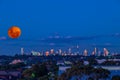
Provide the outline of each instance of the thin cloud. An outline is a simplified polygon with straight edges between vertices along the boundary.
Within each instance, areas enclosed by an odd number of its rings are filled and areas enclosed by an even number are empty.
[[[1,38],[0,36],[0,40],[4,40],[8,39],[4,36],[2,36]]]
[[[56,43],[67,43],[78,42],[84,40],[90,40],[99,39],[100,37],[100,39],[104,38],[102,39],[107,38],[112,38],[113,37],[120,38],[120,34],[118,33],[114,34],[102,35],[89,36],[85,36],[81,37],[80,36],[76,37],[72,37],[66,38],[67,37],[57,38],[53,38],[55,37],[50,38],[46,38],[46,39],[40,41],[46,42],[50,42],[51,44],[51,42]]]

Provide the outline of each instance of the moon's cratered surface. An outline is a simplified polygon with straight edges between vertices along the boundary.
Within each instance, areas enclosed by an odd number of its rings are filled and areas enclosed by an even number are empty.
[[[20,28],[16,26],[13,26],[9,28],[8,31],[8,36],[11,38],[16,38],[20,37],[21,33],[21,29]]]

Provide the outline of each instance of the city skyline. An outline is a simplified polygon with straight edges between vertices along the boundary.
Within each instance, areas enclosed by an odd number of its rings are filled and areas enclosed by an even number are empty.
[[[0,0],[0,80],[40,80],[97,80],[120,80],[120,0]]]
[[[65,0],[67,1],[62,0],[58,1],[54,0],[50,1],[48,0],[44,1],[36,0],[37,1],[29,0],[19,0],[21,1],[15,0],[0,0],[0,11],[1,9],[0,18],[0,54],[9,54],[7,55],[18,53],[20,48],[22,47],[28,50],[26,51],[29,52],[32,50],[36,50],[35,51],[49,48],[55,48],[53,47],[60,48],[67,48],[72,46],[79,45],[83,48],[87,48],[91,50],[93,50],[90,48],[96,47],[101,48],[106,47],[110,49],[110,51],[116,52],[120,52],[119,48],[120,46],[120,26],[120,14],[120,2],[117,0],[109,0],[103,1],[105,0],[97,1],[99,0],[94,0],[88,1],[90,0],[83,1],[75,0],[77,1]],[[8,36],[8,29],[12,26],[16,26],[20,27],[22,32],[20,37],[17,39],[10,39]],[[52,37],[57,38],[59,39],[51,39]],[[60,39],[61,36],[65,38]],[[46,39],[42,41],[41,39]]]
[[[101,51],[103,48],[107,48],[111,53],[120,53],[119,34],[112,34],[108,35],[104,35],[88,36],[81,37],[67,36],[61,37],[60,35],[58,36],[53,36],[51,37],[47,36],[49,37],[42,39],[44,38],[38,39],[14,39],[4,38],[6,37],[1,38],[0,43],[1,44],[0,49],[0,54],[3,55],[11,55],[18,54],[20,53],[20,49],[21,47],[25,48],[26,53],[30,53],[32,50],[37,51],[43,51],[48,50],[54,48],[54,49],[58,49],[60,48],[64,50],[67,50],[67,48],[71,48],[76,46],[76,48],[78,47],[81,52],[85,49],[88,49],[90,53],[92,51],[94,51],[92,50],[96,47],[100,49]]]

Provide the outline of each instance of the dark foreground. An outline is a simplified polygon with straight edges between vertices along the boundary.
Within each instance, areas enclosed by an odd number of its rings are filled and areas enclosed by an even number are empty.
[[[102,68],[101,66],[120,66],[120,55],[112,56],[105,56],[107,57],[101,56],[83,56],[79,55],[71,56],[70,55],[66,56],[57,55],[43,56],[33,56],[21,55],[17,55],[15,56],[0,56],[0,80],[80,80],[83,78],[86,80],[120,80],[120,74],[116,72],[118,74],[114,75],[110,75],[112,74],[110,70]],[[69,66],[71,67],[67,69],[60,75],[58,74],[60,70],[59,69],[60,66]],[[97,66],[96,68],[93,66]]]

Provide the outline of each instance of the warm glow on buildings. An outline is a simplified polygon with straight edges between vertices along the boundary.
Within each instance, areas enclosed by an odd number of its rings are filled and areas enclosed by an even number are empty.
[[[102,49],[104,50],[104,56],[108,56],[109,52],[106,48]]]
[[[54,49],[51,49],[50,52],[52,55],[54,53]]]
[[[97,48],[94,49],[95,55],[97,54]]]
[[[95,55],[95,52],[93,50],[92,55]]]
[[[48,56],[49,56],[49,51],[46,51],[45,55]]]
[[[97,48],[94,48],[94,52],[93,50],[92,55],[97,55]]]
[[[60,48],[59,50],[59,54],[62,54],[62,50]]]
[[[85,48],[84,52],[84,56],[88,56],[88,52]]]

